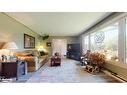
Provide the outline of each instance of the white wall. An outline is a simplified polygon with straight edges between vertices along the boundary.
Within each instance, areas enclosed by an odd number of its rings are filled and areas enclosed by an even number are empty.
[[[25,33],[34,37],[35,37],[35,41],[37,42],[35,42],[36,46],[35,44],[36,48],[38,48],[36,47],[40,44],[39,35],[31,30],[29,28],[18,22],[12,18],[3,13],[0,13],[0,43],[3,42],[8,42],[12,41],[16,43],[19,49],[17,50],[21,51],[24,50],[24,33]]]
[[[52,42],[52,39],[66,39],[67,40],[67,44],[78,43],[80,43],[80,41],[78,37],[72,36],[50,36],[48,40],[44,41],[42,44],[45,49],[49,52],[49,55],[52,55],[52,47],[48,47],[46,46],[46,42]]]
[[[1,43],[3,42],[14,41],[17,45],[19,47],[18,51],[22,51],[25,50],[24,47],[24,36],[23,38],[24,33],[25,33],[34,37],[35,37],[35,40],[36,48],[38,48],[38,46],[42,45],[49,53],[50,56],[52,51],[51,47],[47,47],[46,44],[46,42],[51,42],[53,38],[54,40],[54,38],[57,39],[66,39],[68,44],[72,43],[76,43],[80,41],[78,39],[77,37],[65,36],[53,36],[49,37],[49,39],[45,41],[41,41],[41,39],[39,39],[39,35],[24,25],[18,22],[12,18],[3,13],[0,13],[0,49],[1,47]],[[1,53],[1,49],[0,51]]]

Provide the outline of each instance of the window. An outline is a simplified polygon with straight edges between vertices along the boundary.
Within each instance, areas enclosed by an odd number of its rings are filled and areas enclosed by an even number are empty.
[[[115,60],[119,59],[118,58],[118,23],[116,23],[103,29],[96,32],[92,33],[90,38],[91,42],[91,51],[97,52],[101,52],[106,53],[108,58],[111,59],[111,58]]]
[[[127,64],[127,18],[126,20],[126,58],[125,56],[126,59],[125,60]]]
[[[85,36],[83,40],[83,54],[86,53],[87,50],[89,50],[89,36]]]
[[[84,40],[83,44],[84,48],[82,48],[86,51],[88,49],[90,49],[92,53],[93,52],[97,52],[106,54],[107,58],[112,60],[119,61],[123,63],[127,63],[127,15],[124,15],[124,16],[117,19],[118,21],[115,23],[99,30],[91,33],[88,31],[89,32],[88,36],[85,36],[83,40]],[[109,23],[107,21],[105,25]],[[116,19],[115,20],[116,22]],[[109,22],[110,24],[110,21]]]

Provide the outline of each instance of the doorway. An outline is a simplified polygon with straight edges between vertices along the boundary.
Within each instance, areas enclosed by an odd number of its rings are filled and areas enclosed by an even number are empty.
[[[67,52],[67,40],[65,39],[52,39],[52,55],[55,55],[53,54],[57,52],[62,56],[60,57],[65,57]]]

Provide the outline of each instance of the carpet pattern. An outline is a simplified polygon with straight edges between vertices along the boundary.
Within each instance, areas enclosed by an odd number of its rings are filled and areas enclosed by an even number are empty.
[[[79,65],[81,64],[77,61],[72,60],[68,59],[62,59],[62,63],[61,66],[54,67],[50,67],[50,61],[46,63],[43,67],[33,74],[32,77],[31,77],[25,82],[28,83],[111,83],[109,82],[113,83],[117,83],[118,81],[108,76],[103,73],[100,73],[96,75],[93,75],[83,70],[85,69]]]

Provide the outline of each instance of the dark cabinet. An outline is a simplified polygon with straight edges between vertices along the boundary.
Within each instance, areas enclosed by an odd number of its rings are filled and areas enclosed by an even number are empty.
[[[74,59],[74,60],[78,60],[79,62],[80,58],[80,54],[81,56],[80,49],[80,44],[78,43],[74,43],[76,44],[68,44],[67,47],[67,58]]]
[[[1,62],[1,76],[3,76],[5,78],[11,78],[16,77],[17,80],[19,76],[24,75],[27,73],[27,63],[24,61],[17,61],[15,62]]]
[[[0,77],[2,73],[2,64],[0,62]]]

